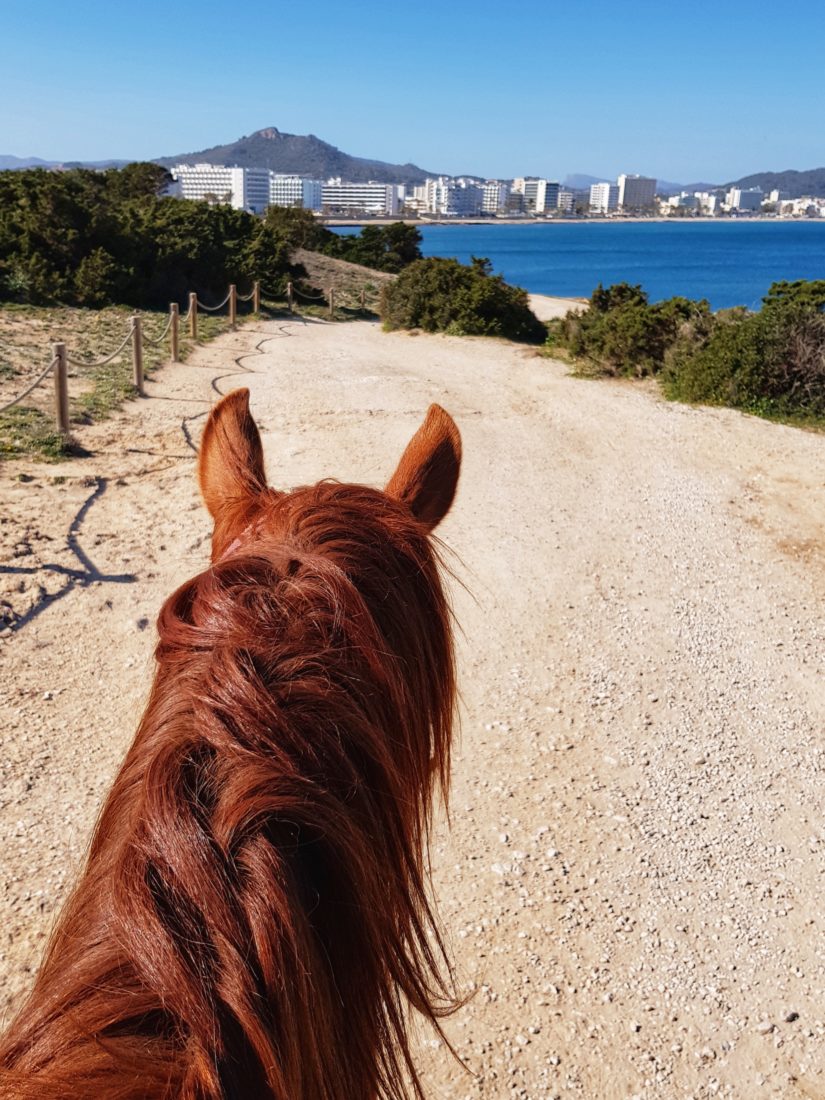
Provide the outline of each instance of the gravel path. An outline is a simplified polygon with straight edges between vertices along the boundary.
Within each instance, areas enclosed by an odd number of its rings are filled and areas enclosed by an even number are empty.
[[[475,994],[447,1028],[468,1073],[436,1041],[422,1035],[420,1059],[431,1098],[594,1098],[807,1097],[825,1094],[824,786],[825,766],[823,438],[728,412],[670,405],[643,385],[572,380],[563,367],[502,342],[382,333],[377,326],[294,322],[252,325],[201,350],[189,363],[159,372],[146,400],[83,436],[94,456],[59,466],[8,465],[0,476],[0,605],[8,624],[1,644],[0,971],[4,1011],[28,986],[52,918],[76,872],[92,822],[134,728],[150,682],[154,617],[163,597],[207,560],[208,524],[195,487],[192,442],[216,393],[249,384],[274,485],[291,486],[327,475],[382,484],[431,400],[444,404],[461,427],[466,457],[458,500],[441,533],[453,553],[463,699],[449,827],[440,825],[433,854],[435,884],[462,988]]]

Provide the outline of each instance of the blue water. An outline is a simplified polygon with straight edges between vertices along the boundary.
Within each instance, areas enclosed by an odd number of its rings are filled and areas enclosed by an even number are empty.
[[[438,225],[421,227],[424,256],[453,257],[468,263],[472,255],[487,257],[508,282],[537,293],[567,297],[588,297],[599,282],[605,285],[622,281],[641,284],[653,302],[676,295],[698,299],[707,298],[714,310],[740,304],[757,309],[772,282],[784,279],[825,279],[825,219],[800,222],[678,222],[537,224],[515,225]]]

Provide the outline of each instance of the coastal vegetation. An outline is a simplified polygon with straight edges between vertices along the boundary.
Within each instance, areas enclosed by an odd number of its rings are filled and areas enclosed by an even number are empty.
[[[168,174],[159,165],[137,164],[101,172],[82,169],[60,172],[37,170],[0,173],[0,300],[34,304],[100,307],[117,304],[148,308],[164,307],[170,300],[183,300],[189,291],[196,291],[206,302],[222,297],[229,282],[246,287],[259,278],[271,293],[279,292],[293,274],[288,251],[266,225],[251,214],[225,206],[159,196]]]
[[[475,335],[498,336],[529,343],[541,343],[547,335],[545,327],[530,310],[526,290],[506,284],[501,275],[493,275],[488,259],[473,257],[471,265],[464,265],[453,259],[433,258],[418,260],[406,267],[394,282],[383,289],[379,314],[387,329],[421,329],[428,332],[443,332],[454,335]]]
[[[623,283],[593,291],[587,311],[572,313],[548,325],[547,349],[554,352],[562,348],[583,372],[632,377],[657,376],[669,398],[691,402],[726,405],[766,416],[795,420],[821,420],[825,412],[825,281],[774,282],[757,313],[740,307],[712,313],[707,302],[675,298],[651,305],[641,287]]]
[[[319,223],[311,211],[296,207],[270,206],[264,219],[264,226],[275,238],[289,249],[305,249],[387,273],[398,273],[406,266],[422,258],[421,248],[422,235],[416,226],[399,222],[382,225],[366,225],[358,235],[336,234]]]

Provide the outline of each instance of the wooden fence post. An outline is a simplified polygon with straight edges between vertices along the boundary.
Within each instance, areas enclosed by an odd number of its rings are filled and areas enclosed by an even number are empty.
[[[145,395],[143,369],[143,357],[141,327],[141,319],[139,315],[134,315],[131,319],[131,323],[133,371],[134,384],[138,392],[141,396]]]
[[[290,314],[294,313],[293,298],[293,285],[291,281],[288,281],[287,286],[287,301],[288,307]]]
[[[329,291],[329,319],[334,321],[334,288],[330,286]]]
[[[64,436],[68,436],[69,432],[68,376],[67,365],[66,344],[61,342],[53,344],[53,357],[55,361],[54,373],[55,389],[55,401],[56,423],[58,429]]]
[[[230,284],[229,291],[229,320],[230,326],[234,329],[236,325],[237,315],[237,290],[235,284]]]
[[[253,311],[256,315],[260,312],[261,298],[260,285],[260,281],[256,280],[253,285]]]
[[[364,312],[366,311],[366,290],[362,286],[360,294],[360,299],[361,311]]]
[[[170,313],[171,317],[170,324],[170,351],[172,362],[179,362],[179,307],[177,301],[170,303]]]
[[[190,335],[193,340],[197,340],[197,295],[194,291],[189,293],[189,309]]]

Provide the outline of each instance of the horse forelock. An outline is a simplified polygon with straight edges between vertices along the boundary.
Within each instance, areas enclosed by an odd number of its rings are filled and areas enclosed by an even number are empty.
[[[62,920],[33,997],[63,1011],[63,1024],[49,1031],[52,1045],[62,1046],[61,1074],[71,1058],[91,1060],[81,1035],[94,1035],[98,1055],[116,1083],[116,1067],[138,1063],[140,1050],[151,1048],[167,1085],[143,1092],[112,1089],[111,1095],[260,1096],[340,1099],[405,1096],[404,1075],[421,1094],[410,1056],[405,1001],[435,1022],[449,1000],[449,972],[426,892],[424,861],[435,779],[446,789],[454,698],[454,669],[449,614],[430,538],[403,506],[372,489],[324,482],[293,494],[272,496],[209,568],[182,586],[165,602],[158,619],[157,675],[146,714],[98,825],[92,848],[94,861]],[[47,1062],[46,1030],[29,1027],[29,1066]],[[79,949],[101,925],[113,934],[110,952],[98,943],[91,962]],[[122,993],[108,1000],[81,992],[116,974]],[[75,978],[57,977],[59,956],[76,953]]]

